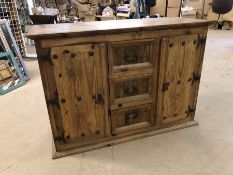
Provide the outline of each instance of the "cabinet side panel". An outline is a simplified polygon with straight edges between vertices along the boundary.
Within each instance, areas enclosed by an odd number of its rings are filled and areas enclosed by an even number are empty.
[[[37,53],[39,66],[42,82],[44,93],[45,98],[51,126],[52,132],[54,138],[58,137],[62,137],[64,133],[63,128],[61,117],[61,113],[60,110],[59,105],[53,105],[49,103],[50,100],[54,100],[58,99],[58,95],[53,70],[53,66],[52,65],[48,60],[50,60],[50,49],[42,49],[40,44],[40,40],[35,42]],[[55,146],[58,151],[59,147],[58,149],[58,143],[55,142]]]
[[[203,39],[203,43],[202,41],[197,48],[198,51],[197,52],[196,58],[194,64],[194,73],[199,76],[201,76],[202,70],[203,61],[204,57],[206,42],[207,35],[208,29],[208,25],[207,27],[203,27],[203,32],[201,33],[199,33],[199,39]],[[195,108],[196,108],[197,101],[199,89],[200,83],[200,81],[199,81],[195,83],[193,87],[194,91],[193,89],[194,94],[193,92],[192,96],[192,103]],[[191,118],[194,119],[195,113],[195,112],[191,114]]]

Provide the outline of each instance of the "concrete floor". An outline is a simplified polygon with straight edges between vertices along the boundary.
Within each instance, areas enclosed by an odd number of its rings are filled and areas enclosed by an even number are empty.
[[[233,31],[209,31],[200,90],[196,114],[196,119],[200,124],[199,126],[159,135],[114,146],[85,153],[71,156],[55,160],[51,160],[51,132],[37,62],[35,61],[25,61],[31,76],[31,78],[27,85],[8,94],[0,96],[0,146],[1,150],[0,159],[0,175],[72,175],[150,175],[233,175],[233,80]]]

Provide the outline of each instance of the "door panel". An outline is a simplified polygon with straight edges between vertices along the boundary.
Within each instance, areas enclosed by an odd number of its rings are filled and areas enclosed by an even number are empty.
[[[54,67],[55,77],[58,89],[57,89],[59,96],[59,102],[61,110],[64,130],[64,135],[67,142],[79,139],[83,140],[87,140],[90,138],[101,138],[108,135],[107,117],[108,99],[107,73],[106,56],[106,46],[103,44],[86,44],[88,45],[83,45],[59,47],[52,48],[52,60]]]
[[[190,116],[194,109],[193,102],[193,93],[195,93],[195,85],[199,75],[196,75],[195,70],[196,61],[198,58],[198,52],[200,51],[198,47],[198,35],[190,35],[188,36],[181,36],[166,38],[163,39],[161,43],[161,49],[160,70],[158,96],[158,113],[159,123],[162,124],[178,121],[186,118]],[[197,77],[195,80],[195,76]]]

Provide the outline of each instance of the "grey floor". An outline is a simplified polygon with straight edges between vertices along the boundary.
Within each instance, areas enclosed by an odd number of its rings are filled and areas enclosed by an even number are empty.
[[[85,153],[54,160],[51,159],[51,133],[50,128],[37,62],[35,61],[25,61],[31,75],[31,79],[27,85],[6,95],[0,97],[0,175],[94,175],[191,175],[233,175],[233,31],[209,31],[200,90],[196,115],[196,119],[201,125],[176,131],[122,144]]]

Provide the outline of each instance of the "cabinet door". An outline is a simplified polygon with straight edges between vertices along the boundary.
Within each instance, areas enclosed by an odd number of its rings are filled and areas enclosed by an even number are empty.
[[[189,117],[193,116],[195,110],[195,106],[196,96],[194,96],[198,87],[197,84],[200,78],[199,72],[196,65],[201,65],[202,61],[200,53],[200,48],[199,39],[198,35],[188,35],[184,36],[179,36],[175,37],[163,38],[161,44],[160,67],[159,75],[158,98],[158,107],[157,111],[158,121],[160,124],[164,124],[172,122],[176,122],[180,120],[184,120]]]
[[[107,74],[106,54],[107,50],[104,44],[88,44],[86,45],[67,46],[61,47],[55,47],[51,50],[55,76],[59,98],[59,102],[61,110],[64,130],[64,137],[67,142],[78,141],[76,140],[84,141],[93,140],[105,137],[108,133],[107,118],[108,112],[108,95]]]

